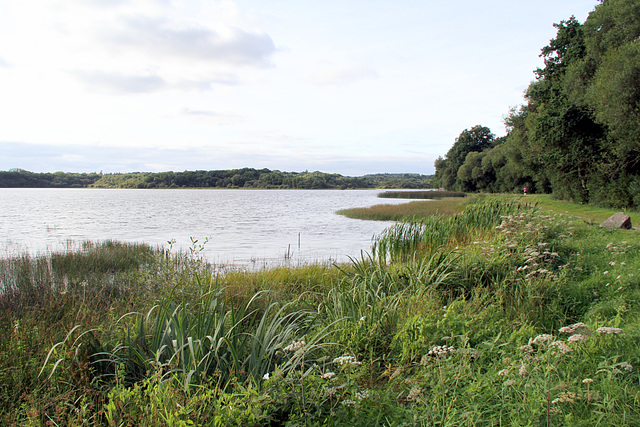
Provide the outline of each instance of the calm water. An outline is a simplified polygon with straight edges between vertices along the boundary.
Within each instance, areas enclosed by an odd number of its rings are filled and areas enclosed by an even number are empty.
[[[85,240],[97,241],[111,239],[127,242],[144,242],[168,246],[167,241],[175,240],[174,248],[187,249],[191,244],[190,237],[204,243],[205,237],[209,239],[202,254],[210,261],[217,264],[238,264],[244,266],[271,265],[284,262],[286,253],[290,255],[289,262],[343,261],[370,249],[372,237],[391,224],[387,222],[355,220],[334,213],[341,209],[386,204],[406,203],[406,200],[378,199],[379,190],[325,191],[285,190],[121,190],[99,189],[0,189],[0,247],[3,253],[13,254],[26,251],[37,253],[62,249]]]

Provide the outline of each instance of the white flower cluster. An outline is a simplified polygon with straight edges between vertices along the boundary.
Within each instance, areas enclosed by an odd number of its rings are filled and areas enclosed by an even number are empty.
[[[564,341],[553,341],[549,346],[550,348],[557,349],[561,354],[565,354],[571,351],[573,351],[573,349],[567,345]]]
[[[369,392],[368,390],[364,390],[360,392],[356,392],[355,397],[359,400],[365,399],[365,398],[369,397]]]
[[[434,346],[427,354],[427,356],[439,358],[443,358],[447,356],[449,354],[455,352],[455,348],[452,346]]]
[[[576,401],[577,397],[576,393],[567,391],[568,392],[562,392],[559,397],[553,400],[551,404],[564,403],[573,403]]]
[[[559,329],[559,332],[573,334],[575,334],[590,335],[592,332],[588,325],[585,324],[581,322],[579,322]]]
[[[326,372],[328,373],[324,373],[322,376],[323,379],[327,379],[330,380],[335,377],[336,374],[333,372]]]
[[[299,341],[295,341],[291,342],[288,346],[284,348],[284,351],[290,352],[294,352],[297,351],[302,348],[306,345],[306,342],[303,340]]]
[[[542,344],[553,341],[553,336],[549,334],[540,334],[534,338],[530,339],[528,345],[538,344]]]
[[[569,342],[578,342],[585,341],[587,338],[588,337],[582,334],[573,334],[575,335],[571,335],[567,340]]]
[[[361,362],[356,361],[355,357],[353,356],[340,356],[342,357],[338,357],[333,360],[333,363],[337,363],[341,365],[361,365]]]

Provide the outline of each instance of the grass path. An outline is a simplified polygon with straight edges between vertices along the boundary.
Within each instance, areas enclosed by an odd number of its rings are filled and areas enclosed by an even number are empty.
[[[398,221],[406,219],[425,217],[438,214],[450,215],[461,211],[467,205],[477,198],[493,198],[502,200],[519,201],[536,205],[541,209],[558,214],[562,214],[581,219],[589,223],[595,223],[599,224],[620,210],[573,203],[574,202],[553,199],[551,195],[530,195],[526,196],[509,194],[495,194],[491,195],[480,194],[471,195],[466,198],[445,198],[440,200],[416,201],[395,205],[381,204],[366,208],[356,208],[337,212],[351,218],[373,220],[393,220]],[[634,211],[624,212],[631,217],[632,225],[637,228],[640,224],[640,212]]]
[[[565,214],[583,219],[588,222],[601,223],[612,215],[621,211],[616,209],[604,208],[588,205],[582,205],[566,201],[556,200],[552,199],[550,195],[533,195],[522,197],[523,201],[527,201],[533,203],[537,203],[540,208],[561,214]],[[631,217],[632,224],[636,228],[640,223],[640,212],[629,211],[625,213]]]

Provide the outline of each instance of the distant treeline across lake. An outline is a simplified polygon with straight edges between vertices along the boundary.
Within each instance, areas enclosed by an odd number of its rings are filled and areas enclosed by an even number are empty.
[[[99,173],[68,173],[64,172],[46,173],[36,173],[20,169],[14,169],[7,171],[0,171],[0,188],[177,188],[249,188],[272,189],[355,189],[378,188],[407,188],[412,189],[431,188],[432,175],[410,174],[373,174],[355,177],[319,172],[282,172],[277,170],[245,168],[241,169],[150,173],[152,172],[118,173],[105,174]]]

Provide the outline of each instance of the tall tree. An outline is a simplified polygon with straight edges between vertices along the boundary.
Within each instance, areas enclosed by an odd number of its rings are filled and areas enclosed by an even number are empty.
[[[453,146],[447,153],[444,159],[440,157],[435,163],[436,170],[434,180],[435,185],[449,189],[463,191],[464,186],[461,179],[458,176],[458,171],[465,161],[468,154],[472,152],[481,152],[494,146],[495,136],[488,127],[477,125],[470,129],[465,129],[456,139]]]

